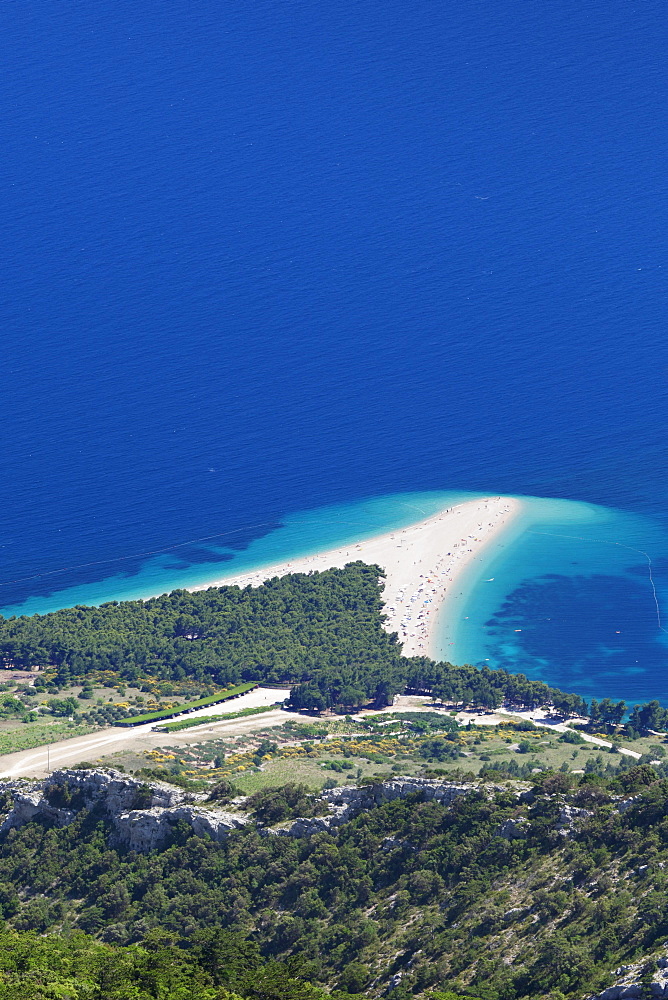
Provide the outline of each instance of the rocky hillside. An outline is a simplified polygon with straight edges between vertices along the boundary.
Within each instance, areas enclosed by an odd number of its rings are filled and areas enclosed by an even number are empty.
[[[0,782],[0,791],[12,805],[0,829],[0,835],[34,821],[54,827],[63,827],[72,823],[81,812],[94,810],[105,817],[111,829],[110,843],[144,853],[162,846],[178,822],[188,823],[194,834],[219,842],[232,830],[240,829],[248,820],[245,815],[214,808],[207,808],[195,803],[206,798],[158,783],[146,784],[114,771],[61,770],[53,772],[46,780],[35,782]]]
[[[145,783],[114,770],[56,770],[46,779],[39,781],[0,782],[0,794],[11,807],[0,828],[0,835],[34,821],[61,828],[72,823],[80,812],[95,810],[106,818],[112,830],[110,843],[144,853],[164,846],[178,822],[186,823],[195,835],[221,842],[230,832],[241,828],[251,821],[251,816],[244,810],[245,798],[234,799],[235,811],[220,809],[209,803],[207,794],[186,792],[164,783]],[[340,787],[323,791],[318,797],[324,805],[323,814],[316,817],[298,817],[278,828],[255,823],[269,834],[299,837],[335,829],[362,812],[391,801],[417,795],[424,801],[435,801],[447,806],[457,797],[471,792],[478,786],[416,778],[398,778],[373,785]]]
[[[530,783],[468,783],[400,778],[359,787],[335,788],[314,797],[296,785],[241,798],[222,788],[208,798],[159,783],[147,784],[115,771],[58,771],[42,782],[3,783],[4,819],[0,833],[0,907],[9,926],[43,933],[72,926],[118,946],[155,939],[187,949],[199,934],[221,927],[259,948],[264,958],[298,963],[300,974],[314,984],[398,1000],[437,989],[493,1000],[600,996],[604,1000],[644,995],[668,998],[668,783],[645,765],[613,778],[544,773]]]

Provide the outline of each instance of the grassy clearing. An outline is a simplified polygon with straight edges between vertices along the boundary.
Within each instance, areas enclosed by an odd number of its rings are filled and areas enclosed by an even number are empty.
[[[288,782],[299,782],[307,785],[314,790],[318,790],[322,788],[328,776],[316,760],[305,759],[298,761],[274,760],[266,763],[260,771],[246,772],[242,775],[235,776],[234,783],[243,794],[249,794],[266,787],[283,785]]]
[[[134,751],[120,750],[100,758],[93,757],[91,760],[96,766],[114,768],[132,773],[146,765],[146,758],[143,751]]]
[[[600,756],[608,763],[614,763],[620,756],[611,752],[606,748],[591,743],[573,744],[563,742],[558,733],[540,729],[528,733],[515,731],[506,727],[490,727],[476,727],[475,731],[466,733],[466,746],[462,748],[468,755],[465,762],[451,762],[450,769],[458,765],[477,774],[485,764],[514,760],[520,763],[533,763],[537,769],[561,770],[565,766],[570,771],[584,770],[586,762]],[[512,747],[522,746],[526,752],[520,752]]]
[[[638,738],[634,740],[630,740],[625,736],[618,741],[619,745],[647,755],[652,758],[662,760],[668,757],[668,740],[662,740],[661,737],[652,736]],[[604,739],[611,740],[611,737],[603,735]]]
[[[0,730],[0,755],[3,755],[44,745],[87,734],[94,731],[95,727],[63,721],[51,723],[38,722],[24,724],[10,728],[4,728]]]
[[[352,757],[349,762],[353,764],[353,769],[343,773],[335,773],[323,767],[321,759],[274,760],[264,763],[261,770],[247,771],[240,775],[234,775],[234,783],[243,794],[249,794],[266,787],[279,786],[289,782],[301,782],[316,790],[323,788],[326,783],[335,781],[339,785],[354,784],[362,778],[379,775],[386,777],[392,772],[386,767],[381,771],[381,765],[359,758]],[[409,761],[403,761],[401,773],[405,775],[421,774],[424,768]]]
[[[410,719],[404,724],[396,717],[390,726],[381,728],[367,721],[324,719],[315,722],[289,717],[286,722],[233,736],[210,732],[194,733],[190,740],[172,746],[167,733],[163,747],[136,753],[133,757],[121,758],[128,770],[137,770],[137,757],[144,767],[164,771],[165,779],[177,775],[190,781],[212,782],[228,777],[245,793],[291,781],[301,781],[315,789],[327,784],[353,784],[365,777],[420,776],[454,776],[458,779],[478,775],[483,768],[512,762],[527,770],[583,771],[593,762],[617,766],[625,757],[590,743],[575,744],[564,742],[562,734],[542,728],[529,729],[511,724],[466,727],[453,734],[417,731]]]

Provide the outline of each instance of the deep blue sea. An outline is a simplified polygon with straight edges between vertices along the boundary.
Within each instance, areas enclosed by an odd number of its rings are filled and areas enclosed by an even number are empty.
[[[151,592],[219,576],[222,563],[243,565],[407,523],[448,495],[488,492],[549,499],[528,501],[522,529],[496,553],[479,582],[473,572],[443,646],[451,658],[505,665],[585,693],[668,702],[668,652],[659,612],[668,619],[668,517],[665,448],[668,365],[666,326],[667,231],[666,18],[659,0],[427,3],[368,0],[141,4],[38,0],[30,7],[0,10],[5,60],[0,86],[2,112],[0,326],[3,336],[0,560],[0,605],[10,614]]]

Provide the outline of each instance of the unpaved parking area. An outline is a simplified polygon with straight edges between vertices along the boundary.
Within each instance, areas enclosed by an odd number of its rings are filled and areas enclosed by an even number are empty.
[[[31,777],[44,777],[50,770],[72,766],[83,761],[93,761],[104,755],[124,750],[140,751],[168,745],[173,746],[204,742],[222,736],[232,736],[281,724],[286,721],[286,714],[282,709],[278,709],[239,719],[222,720],[172,733],[155,733],[153,727],[159,723],[151,723],[131,728],[112,727],[84,736],[0,757],[0,778]],[[234,713],[245,708],[284,702],[289,696],[289,691],[284,689],[259,688],[223,705],[210,706],[192,713],[189,717]]]

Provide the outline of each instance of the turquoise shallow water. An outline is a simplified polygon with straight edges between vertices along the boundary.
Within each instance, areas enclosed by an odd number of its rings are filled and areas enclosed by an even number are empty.
[[[145,559],[136,572],[138,554],[128,557],[129,571],[123,572],[123,560],[108,564],[106,576],[104,563],[98,567],[99,579],[91,583],[56,590],[48,596],[31,598],[24,602],[0,609],[4,616],[42,613],[79,604],[99,604],[110,600],[139,599],[176,589],[196,586],[258,567],[310,554],[406,526],[431,515],[449,504],[459,502],[475,495],[459,491],[429,491],[372,498],[356,503],[338,504],[286,516],[278,527],[261,524],[250,526],[252,530],[269,532],[256,537],[240,550],[235,547],[237,533],[233,532],[205,540],[198,539]],[[180,554],[185,548],[190,556],[196,543],[206,556],[201,562],[191,562]],[[57,588],[58,573],[51,578]]]
[[[447,660],[505,667],[588,697],[605,695],[634,702],[658,697],[668,703],[668,637],[661,611],[668,604],[665,589],[665,556],[668,541],[664,528],[651,519],[591,504],[536,498],[521,498],[522,512],[512,525],[461,575],[457,591],[442,610],[439,623],[439,652]]]

